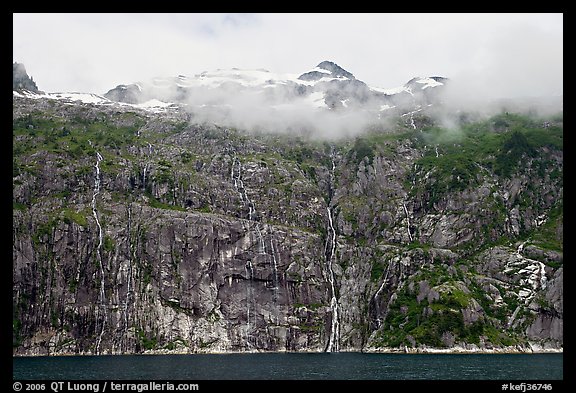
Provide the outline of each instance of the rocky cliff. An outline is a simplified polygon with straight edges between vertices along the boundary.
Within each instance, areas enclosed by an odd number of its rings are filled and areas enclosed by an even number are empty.
[[[13,64],[13,91],[26,91],[35,93],[39,93],[38,87],[31,77],[27,73],[24,64],[15,62]]]
[[[505,113],[490,118],[463,121],[457,130],[441,128],[424,112],[398,119],[396,126],[371,131],[350,139],[318,140],[299,135],[255,133],[207,124],[194,124],[184,112],[156,114],[124,106],[71,105],[52,100],[13,97],[13,348],[16,355],[162,352],[293,351],[352,350],[356,351],[491,350],[524,351],[563,348],[563,124],[561,115],[545,119]]]

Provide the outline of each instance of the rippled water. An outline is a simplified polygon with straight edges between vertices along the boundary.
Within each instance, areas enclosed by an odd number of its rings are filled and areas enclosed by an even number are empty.
[[[141,379],[152,380],[335,380],[557,380],[563,380],[563,354],[388,354],[332,353],[305,354],[293,353],[266,353],[260,354],[174,355],[86,356],[54,357],[13,357],[13,379],[70,380],[137,380]]]

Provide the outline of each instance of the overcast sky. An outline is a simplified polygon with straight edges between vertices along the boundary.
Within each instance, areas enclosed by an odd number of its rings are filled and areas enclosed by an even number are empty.
[[[156,76],[192,75],[221,68],[264,68],[275,73],[302,73],[308,71],[324,60],[333,61],[371,86],[390,88],[402,85],[414,76],[442,76],[463,81],[472,88],[482,90],[490,89],[493,94],[504,97],[555,95],[563,94],[563,14],[509,14],[396,14],[321,13],[209,14],[13,14],[13,61],[22,62],[41,90],[48,92],[77,91],[102,94],[117,85],[149,80]]]

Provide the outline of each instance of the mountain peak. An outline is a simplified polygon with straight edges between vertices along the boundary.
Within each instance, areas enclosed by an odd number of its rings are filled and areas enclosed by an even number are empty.
[[[418,88],[423,90],[427,88],[432,87],[440,86],[444,85],[448,78],[438,76],[426,77],[419,76],[413,78],[407,82],[404,86],[408,88]]]
[[[355,78],[353,74],[347,71],[333,62],[329,61],[321,61],[314,69],[299,76],[298,79],[308,81],[317,81],[323,78],[342,78],[354,80]]]
[[[335,63],[330,61],[324,61],[317,65],[317,68],[319,68],[330,72],[332,76],[339,77],[339,76],[344,77],[351,79],[355,79],[355,78],[352,73],[349,72],[344,69]]]

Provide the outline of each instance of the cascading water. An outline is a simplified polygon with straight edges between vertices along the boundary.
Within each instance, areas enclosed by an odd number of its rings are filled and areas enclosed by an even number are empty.
[[[272,238],[270,238],[270,244],[271,256],[273,264],[273,271],[274,277],[273,275],[274,295],[274,302],[276,302],[278,298],[278,275],[277,266],[276,249],[274,245],[274,242]]]
[[[129,337],[128,332],[129,325],[128,324],[129,304],[132,293],[131,283],[132,279],[132,252],[130,238],[132,221],[131,214],[131,206],[130,203],[127,207],[127,222],[128,244],[128,267],[126,277],[127,288],[126,293],[124,308],[124,337]]]
[[[381,285],[373,297],[374,301],[377,301],[378,297],[379,297],[381,292],[386,285],[388,280],[389,273],[393,264],[391,260],[388,264],[384,278]],[[382,322],[381,318],[378,317],[376,320],[377,324],[377,328],[380,328]]]
[[[329,339],[325,352],[339,352],[339,314],[338,303],[336,295],[334,272],[332,266],[333,261],[335,257],[336,243],[336,232],[333,223],[333,219],[332,212],[329,205],[332,199],[332,188],[334,184],[334,175],[335,167],[333,149],[331,153],[332,167],[330,173],[330,199],[327,208],[327,212],[329,225],[325,248],[326,262],[328,274],[328,280],[330,284],[331,296],[330,306],[331,314],[331,325]]]
[[[524,261],[532,265],[530,270],[531,272],[530,277],[526,283],[533,288],[531,295],[526,300],[531,300],[536,294],[537,289],[545,289],[547,285],[547,280],[544,263],[524,256],[522,255],[525,246],[528,241],[524,241],[519,245],[517,249],[516,254],[519,259]],[[519,271],[521,272],[526,269],[524,269]]]
[[[260,224],[256,219],[257,215],[254,203],[250,199],[247,193],[242,177],[242,172],[243,168],[241,162],[234,156],[231,169],[231,178],[237,192],[239,193],[241,202],[248,207],[248,219],[252,224],[258,239],[258,255],[270,256],[266,251],[266,246],[265,241]],[[245,267],[248,280],[247,291],[247,330],[246,334],[248,347],[252,346],[249,340],[251,327],[250,324],[250,307],[253,300],[252,289],[253,271],[252,262],[248,261]],[[277,265],[272,240],[270,240],[272,255],[272,259],[274,275],[274,303],[277,299]]]
[[[265,245],[264,239],[261,231],[260,226],[257,222],[256,224],[256,233],[258,237],[259,249],[258,251],[260,255],[267,255]]]
[[[96,354],[100,354],[100,346],[104,332],[107,316],[105,293],[105,277],[102,260],[101,251],[101,247],[103,243],[103,239],[102,228],[98,216],[96,204],[96,198],[100,192],[100,185],[101,181],[100,174],[100,163],[103,159],[99,152],[96,150],[96,155],[97,159],[95,165],[95,173],[94,188],[91,205],[92,207],[92,213],[98,228],[98,242],[96,250],[96,257],[99,264],[100,272],[100,283],[99,300],[100,306],[98,309],[98,314],[103,310],[103,317],[98,316],[96,320],[102,320],[102,322],[96,345]]]
[[[250,323],[250,305],[253,300],[252,285],[251,285],[253,277],[253,268],[250,259],[245,266],[246,275],[249,283],[247,287],[247,311],[246,334],[246,339],[247,347],[249,348],[252,346],[250,340],[250,332],[251,328]]]
[[[146,190],[146,176],[148,168],[148,164],[145,164],[144,168],[143,169],[143,189]]]
[[[411,233],[410,227],[410,223],[409,214],[406,206],[404,202],[402,202],[403,208],[406,216],[407,224],[407,232],[411,243],[413,241],[413,237]]]
[[[250,200],[246,192],[242,178],[242,165],[238,159],[234,158],[231,171],[231,175],[235,188],[239,194],[241,199],[242,203],[248,206],[248,219],[252,222],[255,218],[255,213],[256,213],[254,205]]]
[[[524,277],[519,280],[519,283],[522,287],[519,294],[525,293],[519,297],[520,303],[514,311],[507,323],[507,328],[511,327],[515,321],[518,313],[522,308],[524,306],[528,306],[533,300],[539,291],[546,289],[547,285],[547,280],[545,266],[542,262],[526,257],[522,254],[525,246],[528,241],[523,241],[517,248],[516,253],[517,261],[509,264],[506,270],[510,271],[520,268],[517,272],[518,276]]]
[[[331,245],[330,250],[326,258],[328,270],[328,280],[330,284],[331,291],[331,295],[330,307],[332,315],[331,320],[331,329],[328,344],[326,348],[326,352],[335,352],[339,351],[339,327],[338,304],[336,296],[336,292],[334,282],[334,273],[332,267],[332,261],[335,254],[336,240],[336,233],[333,224],[332,213],[329,207],[327,207],[329,222],[329,229],[331,233],[329,237]],[[327,238],[326,246],[327,250],[329,242]]]

